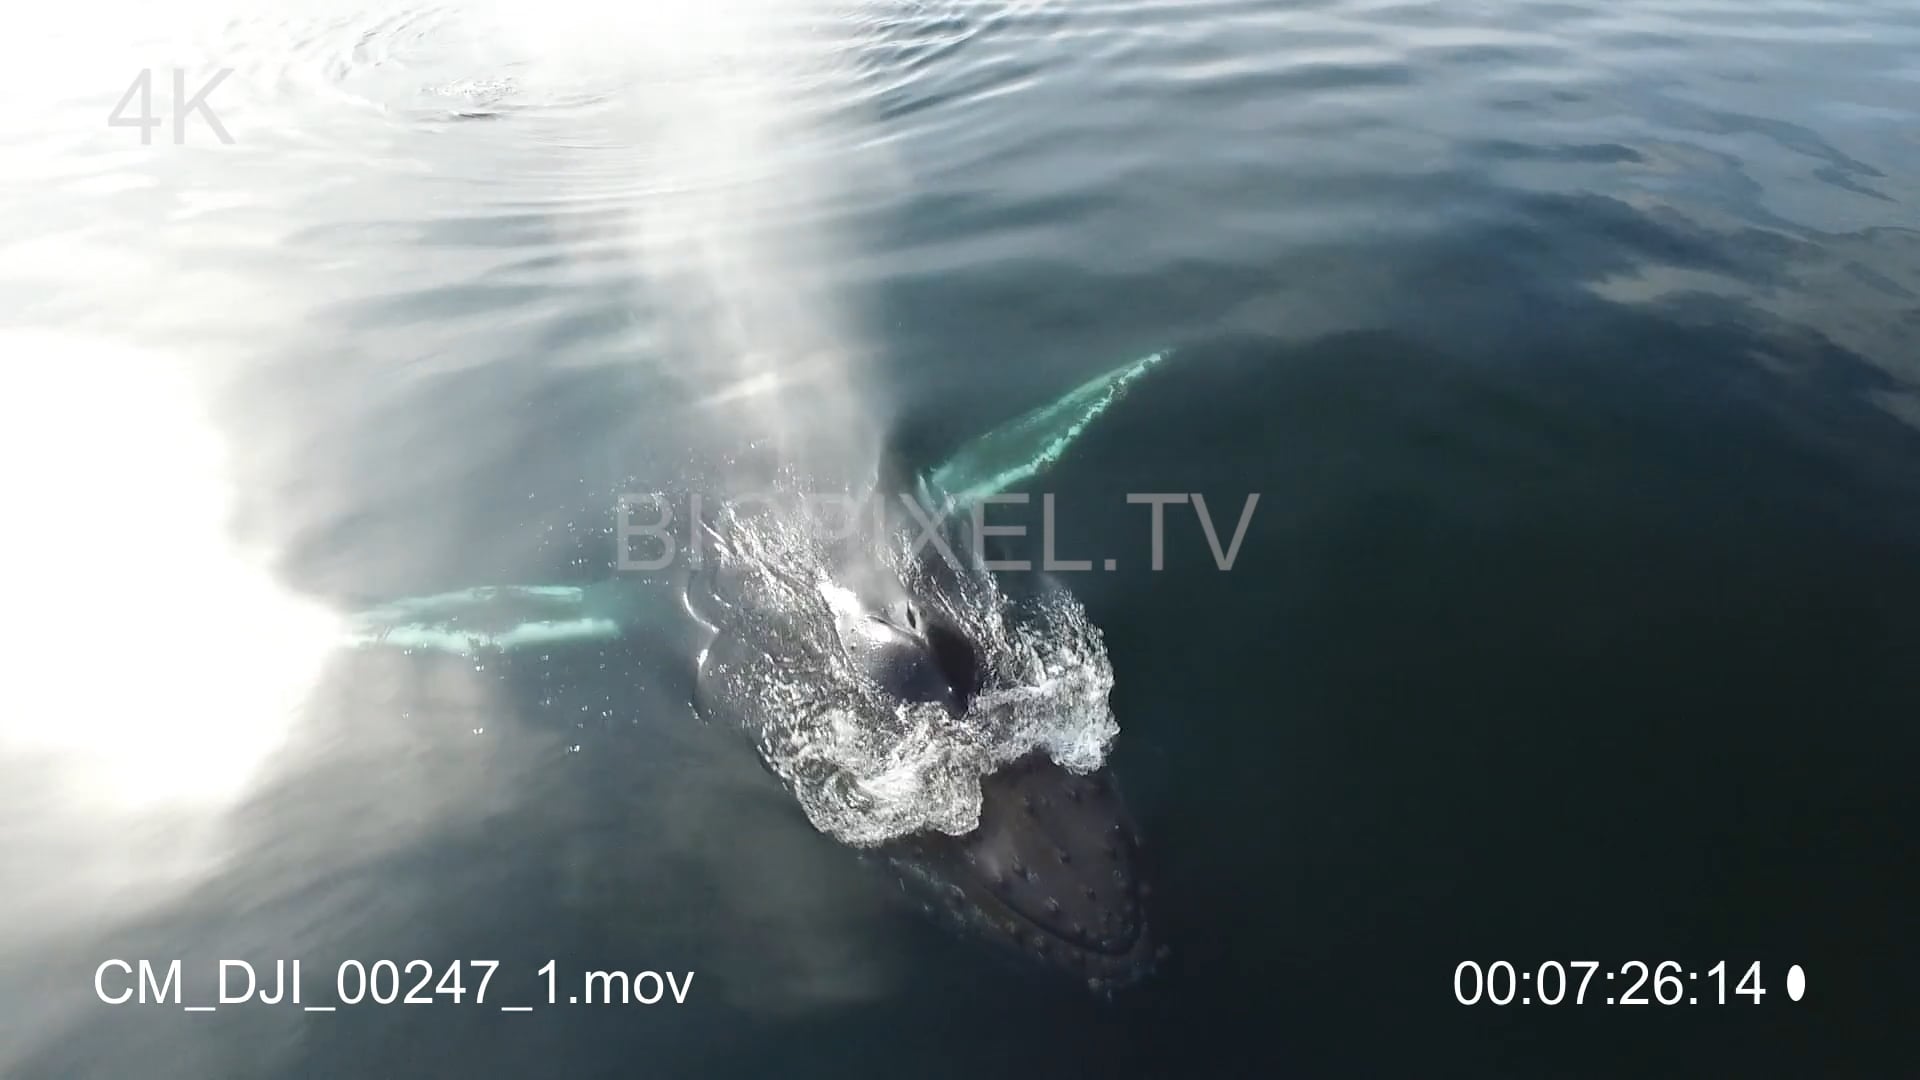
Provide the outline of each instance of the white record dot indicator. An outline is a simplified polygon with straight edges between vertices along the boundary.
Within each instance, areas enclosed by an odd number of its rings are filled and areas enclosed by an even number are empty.
[[[1790,1000],[1797,1002],[1802,998],[1806,987],[1806,974],[1800,965],[1795,964],[1790,967],[1786,979],[1786,989]]]

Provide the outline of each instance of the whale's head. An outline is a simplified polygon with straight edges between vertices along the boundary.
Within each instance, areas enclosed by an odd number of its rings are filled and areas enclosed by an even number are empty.
[[[793,539],[804,531],[763,520],[758,527],[731,519],[710,533],[722,557],[689,581],[689,606],[713,632],[700,658],[699,694],[703,713],[737,722],[755,737],[764,764],[789,787],[816,828],[885,861],[927,914],[1100,992],[1128,986],[1152,971],[1156,947],[1148,932],[1139,837],[1103,755],[1115,730],[1105,701],[1111,675],[1097,638],[1077,605],[1059,588],[1017,604],[960,542],[903,556],[884,529],[822,548]]]
[[[981,937],[1058,972],[1086,981],[1090,990],[1109,991],[1136,983],[1152,971],[1156,956],[1146,917],[1147,884],[1140,871],[1138,839],[1106,769],[1078,777],[1037,754],[984,778],[980,825],[962,836],[923,832],[887,846],[887,860],[917,892],[926,911],[970,935]]]
[[[928,830],[885,844],[880,851],[927,913],[971,936],[984,938],[1102,992],[1121,988],[1141,980],[1154,966],[1157,948],[1147,930],[1146,901],[1150,889],[1142,873],[1140,839],[1108,767],[1077,775],[1036,751],[982,777],[978,826],[960,836]],[[889,580],[878,596],[867,591],[868,603],[844,608],[836,620],[839,637],[870,678],[906,703],[936,703],[957,717],[967,712],[980,688],[985,646],[903,584]]]

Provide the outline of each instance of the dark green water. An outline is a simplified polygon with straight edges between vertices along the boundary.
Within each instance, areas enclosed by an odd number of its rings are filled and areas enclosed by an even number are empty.
[[[9,45],[0,232],[0,302],[7,316],[7,562],[19,590],[1,751],[0,1072],[23,1076],[1693,1076],[1899,1076],[1913,1073],[1914,729],[1920,699],[1920,17],[1900,3],[1330,3],[891,5],[713,12],[270,8],[39,16]],[[1164,347],[1172,353],[1032,488],[1057,494],[1061,553],[1118,562],[1069,581],[1106,638],[1121,734],[1111,757],[1150,844],[1155,922],[1173,954],[1159,978],[1109,1004],[993,957],[895,908],[887,884],[804,824],[749,758],[700,733],[660,639],[574,645],[493,660],[328,653],[325,613],[478,583],[593,580],[605,560],[611,494],[629,475],[668,476],[724,428],[691,405],[746,368],[856,357],[861,414],[931,456],[1124,360]],[[699,971],[686,1006],[220,1008],[101,1004],[93,972],[110,957],[183,962],[188,1002],[212,1000],[218,959],[305,959],[309,1001],[330,1000],[341,959],[499,960],[491,1001],[543,1001],[539,966]],[[1697,1005],[1459,1005],[1452,980],[1459,962],[1678,961]],[[104,123],[137,71],[153,68],[159,116],[172,66],[235,71],[208,99],[234,143],[193,120],[184,145]],[[1219,571],[1190,510],[1169,510],[1165,569],[1153,572],[1142,492],[1201,492],[1227,531],[1248,493],[1261,496],[1231,571]],[[847,394],[775,396],[784,423],[835,435]],[[1763,1002],[1698,992],[1718,963],[1762,966]]]

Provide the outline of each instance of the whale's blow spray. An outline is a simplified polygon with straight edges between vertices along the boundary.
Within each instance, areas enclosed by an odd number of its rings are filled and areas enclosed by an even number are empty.
[[[869,472],[879,448],[879,411],[863,389],[873,384],[860,370],[866,352],[850,290],[835,275],[845,273],[853,211],[873,204],[873,185],[888,174],[882,151],[858,129],[859,102],[835,39],[840,10],[824,0],[677,0],[648,4],[526,3],[525,30],[540,62],[580,67],[602,85],[621,85],[621,131],[603,152],[620,158],[632,185],[621,200],[619,247],[631,264],[635,307],[648,327],[650,357],[677,398],[691,402],[702,442],[728,470],[730,484],[765,484],[771,465],[805,463],[809,483],[838,487]]]

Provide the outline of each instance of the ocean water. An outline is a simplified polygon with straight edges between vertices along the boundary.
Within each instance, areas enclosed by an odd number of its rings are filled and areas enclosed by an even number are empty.
[[[183,5],[73,4],[13,13],[0,52],[1,459],[10,593],[0,760],[0,1076],[1378,1076],[1911,1075],[1916,720],[1920,682],[1920,12],[1897,2],[1035,2],[389,3],[198,0]],[[616,492],[725,471],[797,466],[835,478],[897,442],[923,463],[1101,373],[1158,350],[1166,356],[1023,490],[1056,496],[1059,554],[1116,567],[1066,574],[1112,664],[1113,765],[1148,842],[1163,970],[1110,1002],[948,935],[898,903],[888,882],[809,826],[741,744],[693,717],[673,640],[649,633],[485,656],[338,648],[343,619],[373,604],[486,584],[582,584],[603,578]],[[185,1004],[214,1003],[221,960],[303,961],[307,1004],[332,1001],[343,962],[498,962],[487,1002],[342,1006],[116,1004],[119,961],[181,962]],[[1612,971],[1677,962],[1692,1004],[1570,1004],[1460,1004],[1457,965],[1562,961]],[[546,963],[564,980],[590,969],[698,972],[682,1006],[546,1004]],[[1224,570],[1189,503],[1168,508],[1160,568],[1142,492],[1203,495],[1224,544],[1252,494],[1244,537]],[[1758,961],[1763,1000],[1705,990],[1723,961],[1729,990]]]

